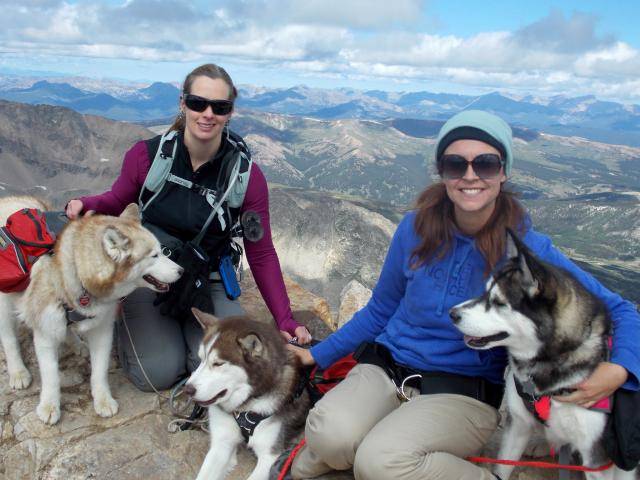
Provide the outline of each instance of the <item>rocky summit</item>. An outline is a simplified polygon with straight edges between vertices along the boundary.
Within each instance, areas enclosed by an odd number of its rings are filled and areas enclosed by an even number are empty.
[[[53,426],[44,425],[35,415],[40,383],[30,332],[23,328],[20,333],[21,347],[27,365],[34,377],[32,385],[24,391],[12,391],[8,386],[4,355],[0,351],[0,480],[85,480],[89,479],[112,480],[178,480],[195,478],[208,449],[209,435],[199,429],[169,433],[169,427],[174,418],[166,398],[171,392],[165,391],[159,395],[139,391],[125,378],[113,354],[109,377],[114,396],[120,404],[120,411],[113,418],[99,418],[93,410],[89,382],[89,365],[86,351],[81,343],[66,347],[61,353],[62,415],[60,422]],[[326,301],[287,278],[286,282],[295,318],[307,325],[315,338],[326,337],[337,321]],[[249,273],[242,281],[242,305],[249,315],[266,322],[273,321],[251,277]],[[354,312],[367,298],[360,288],[351,284],[344,289],[340,315],[349,319]],[[255,466],[255,458],[248,449],[240,448],[237,465],[227,480],[245,480]],[[520,469],[511,478],[517,480],[554,479],[553,473]],[[352,472],[336,472],[321,476],[320,480],[353,480]],[[494,453],[499,431],[487,452]]]
[[[323,338],[366,303],[376,282],[391,236],[405,208],[379,202],[391,199],[406,206],[428,178],[424,168],[434,141],[430,132],[394,130],[384,123],[364,121],[321,121],[270,114],[244,115],[234,119],[268,178],[288,185],[270,185],[271,221],[274,240],[284,272],[292,278],[286,281],[296,319],[308,325],[315,338]],[[23,353],[34,376],[33,386],[18,392],[9,390],[4,359],[0,351],[0,480],[33,479],[194,479],[208,447],[208,436],[198,430],[170,434],[167,429],[172,417],[165,398],[138,391],[124,378],[114,358],[109,379],[121,409],[115,417],[105,420],[94,415],[89,389],[89,366],[82,347],[62,351],[62,419],[53,427],[44,426],[35,415],[40,383],[30,335],[25,329],[20,334]],[[525,194],[535,224],[553,236],[554,241],[606,283],[638,302],[638,253],[639,217],[638,149],[600,144],[577,139],[541,135],[516,141],[520,156],[516,183]],[[76,113],[61,107],[26,105],[0,101],[0,195],[26,192],[47,198],[60,209],[70,198],[106,190],[118,174],[124,152],[138,140],[152,137],[152,132],[141,127]],[[248,273],[242,284],[242,304],[250,315],[268,322],[272,319]],[[230,480],[245,479],[253,467],[254,456],[243,450]],[[511,478],[522,480],[557,478],[557,472],[546,470],[518,470]],[[348,472],[326,475],[323,479],[352,479]],[[499,432],[486,453],[493,454]],[[390,169],[399,175],[385,175]]]

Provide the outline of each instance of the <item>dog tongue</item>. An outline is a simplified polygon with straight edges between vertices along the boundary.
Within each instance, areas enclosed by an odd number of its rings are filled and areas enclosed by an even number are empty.
[[[163,282],[161,282],[151,275],[147,274],[143,276],[143,279],[154,286],[159,290],[162,291],[166,291],[169,289],[169,285]]]
[[[480,345],[485,344],[484,337],[475,337],[467,335],[464,335],[463,338],[464,342],[468,345],[472,346],[476,346]]]

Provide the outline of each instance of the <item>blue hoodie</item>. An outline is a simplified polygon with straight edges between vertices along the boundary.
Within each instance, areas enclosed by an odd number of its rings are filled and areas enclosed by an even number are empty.
[[[420,371],[438,371],[482,377],[493,383],[502,383],[507,358],[505,349],[473,350],[464,344],[462,334],[451,322],[448,312],[451,307],[483,293],[487,279],[483,274],[486,264],[472,237],[456,234],[452,251],[445,257],[415,269],[409,267],[412,253],[421,241],[414,228],[416,212],[409,212],[400,223],[394,235],[377,284],[370,300],[347,324],[311,349],[311,354],[321,367],[326,367],[343,356],[355,350],[363,341],[375,341],[386,346],[398,363]],[[624,388],[635,390],[640,389],[640,316],[634,305],[608,290],[590,275],[580,269],[555,248],[548,237],[529,228],[524,237],[525,244],[541,259],[569,271],[591,292],[603,300],[611,315],[614,326],[613,348],[611,361],[625,367],[630,374]]]

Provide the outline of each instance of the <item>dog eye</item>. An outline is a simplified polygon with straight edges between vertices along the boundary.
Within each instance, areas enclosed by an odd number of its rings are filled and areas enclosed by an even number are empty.
[[[499,307],[503,307],[507,306],[507,304],[501,300],[497,298],[493,298],[495,299],[492,299],[492,303],[496,306]]]
[[[159,257],[159,253],[156,253],[152,255],[151,258],[157,258]]]
[[[219,367],[224,365],[224,362],[223,362],[215,361],[217,362],[212,362],[211,365],[213,367]]]

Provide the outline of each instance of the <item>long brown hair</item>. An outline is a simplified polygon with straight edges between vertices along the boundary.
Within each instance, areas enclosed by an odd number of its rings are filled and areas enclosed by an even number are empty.
[[[191,87],[196,78],[200,76],[205,76],[212,79],[222,79],[229,87],[229,99],[234,103],[238,95],[237,89],[236,89],[231,78],[224,68],[214,64],[203,64],[192,71],[187,75],[183,83],[182,95],[191,93]],[[184,131],[185,125],[185,119],[183,114],[180,111],[168,131],[175,130]]]
[[[411,254],[411,267],[415,269],[429,261],[444,258],[452,248],[456,227],[454,217],[454,205],[447,195],[444,183],[439,182],[426,188],[419,196],[416,202],[417,213],[414,225],[415,230],[422,241]],[[525,209],[519,201],[515,193],[505,188],[503,183],[500,192],[497,197],[494,210],[486,223],[479,232],[474,235],[476,245],[486,261],[485,276],[493,269],[504,254],[506,245],[506,227],[522,232],[526,215]]]

